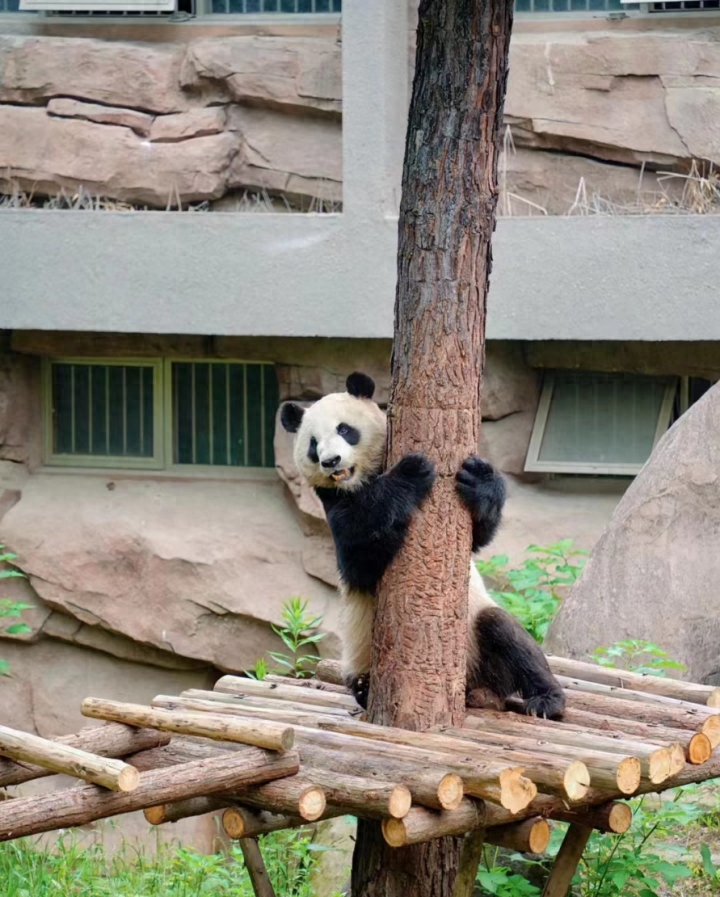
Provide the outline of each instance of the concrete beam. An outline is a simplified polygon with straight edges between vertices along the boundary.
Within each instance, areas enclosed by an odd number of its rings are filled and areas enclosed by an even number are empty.
[[[391,337],[396,271],[397,219],[378,216],[371,224],[364,216],[241,215],[229,214],[72,212],[66,211],[0,211],[0,324],[1,328],[225,335]],[[720,241],[720,216],[501,219],[496,233],[489,305],[488,336],[493,339],[640,340],[720,340],[720,297],[717,252]]]

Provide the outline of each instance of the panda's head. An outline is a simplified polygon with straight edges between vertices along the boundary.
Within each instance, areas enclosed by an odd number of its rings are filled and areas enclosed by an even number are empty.
[[[294,450],[295,464],[311,486],[349,490],[357,489],[372,476],[380,472],[383,464],[387,423],[385,414],[372,399],[375,385],[371,378],[361,373],[353,373],[346,379],[347,392],[327,395],[306,410],[292,402],[285,403],[281,410],[281,422],[286,431],[297,434]]]

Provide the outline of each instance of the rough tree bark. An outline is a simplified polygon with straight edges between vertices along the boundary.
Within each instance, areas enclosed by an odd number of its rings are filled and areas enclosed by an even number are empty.
[[[454,476],[464,459],[477,451],[480,423],[480,386],[484,354],[485,313],[497,197],[497,166],[512,20],[512,0],[421,0],[416,65],[405,154],[400,215],[392,390],[389,415],[388,465],[412,451],[425,451],[436,463],[438,480],[428,501],[414,519],[404,551],[383,578],[376,613],[369,713],[372,722],[420,730],[439,724],[461,723],[465,707],[466,610],[471,537],[470,517],[455,495]],[[385,845],[377,822],[360,822],[353,864],[353,897],[449,897],[459,865],[461,839],[444,839],[413,847],[392,850]]]

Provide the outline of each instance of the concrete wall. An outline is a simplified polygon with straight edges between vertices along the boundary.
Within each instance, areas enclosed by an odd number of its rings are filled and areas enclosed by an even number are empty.
[[[178,213],[67,213],[40,211],[21,213],[0,211],[0,244],[3,253],[2,324],[7,328],[235,335],[391,338],[395,280],[396,219],[382,218],[371,223],[363,216],[193,215]],[[531,340],[720,340],[720,308],[717,291],[717,247],[720,243],[720,216],[602,217],[500,220],[495,241],[488,318],[488,338]]]

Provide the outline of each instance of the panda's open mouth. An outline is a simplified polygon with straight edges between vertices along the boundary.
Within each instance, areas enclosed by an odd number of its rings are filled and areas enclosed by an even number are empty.
[[[353,467],[337,470],[330,475],[333,481],[338,484],[344,483],[350,480],[354,474],[355,470],[354,465]]]

